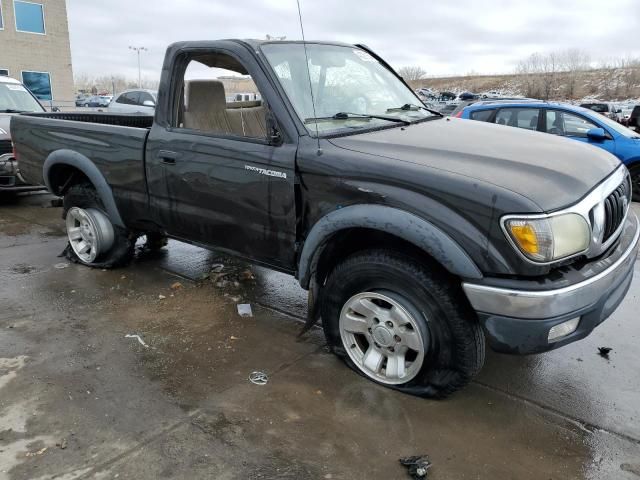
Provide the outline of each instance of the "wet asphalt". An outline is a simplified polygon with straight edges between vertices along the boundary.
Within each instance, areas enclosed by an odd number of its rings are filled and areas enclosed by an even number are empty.
[[[379,387],[352,372],[326,350],[319,329],[300,339],[296,337],[306,312],[306,296],[291,277],[249,265],[191,246],[172,241],[164,253],[152,255],[141,252],[130,267],[113,271],[94,270],[71,264],[58,256],[66,246],[60,209],[50,207],[50,195],[34,193],[0,205],[0,480],[35,479],[397,479],[410,478],[398,462],[399,457],[426,454],[433,463],[429,479],[640,479],[640,271],[620,309],[587,339],[561,349],[536,356],[518,357],[490,353],[481,376],[464,390],[444,401],[422,400]],[[268,374],[268,384],[260,386],[247,381],[254,370]],[[251,304],[253,317],[243,318],[237,314],[237,303]],[[597,354],[600,345],[613,348],[608,361]]]

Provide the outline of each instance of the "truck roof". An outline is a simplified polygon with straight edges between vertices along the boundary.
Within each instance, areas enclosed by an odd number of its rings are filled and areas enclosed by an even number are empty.
[[[218,40],[192,41],[184,41],[173,43],[170,47],[186,48],[197,47],[213,46],[213,44],[230,42],[235,43],[244,44],[254,49],[256,49],[265,44],[300,44],[304,43],[311,44],[320,44],[351,47],[355,45],[347,43],[330,41],[324,41],[308,40],[304,42],[301,40],[278,40],[244,39],[222,39]]]

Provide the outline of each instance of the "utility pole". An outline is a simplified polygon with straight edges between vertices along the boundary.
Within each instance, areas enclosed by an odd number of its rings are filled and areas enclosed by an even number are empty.
[[[137,53],[138,65],[138,84],[139,88],[142,88],[141,81],[141,70],[140,55],[141,51],[147,51],[149,50],[145,47],[137,47],[129,46],[129,49],[134,51]]]

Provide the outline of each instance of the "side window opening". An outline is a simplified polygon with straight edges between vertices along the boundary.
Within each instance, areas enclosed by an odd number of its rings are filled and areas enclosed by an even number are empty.
[[[189,58],[183,79],[184,96],[182,94],[178,110],[177,127],[215,135],[262,139],[266,139],[266,111],[257,87],[245,67],[234,57],[225,53],[212,51],[208,53],[193,55]]]

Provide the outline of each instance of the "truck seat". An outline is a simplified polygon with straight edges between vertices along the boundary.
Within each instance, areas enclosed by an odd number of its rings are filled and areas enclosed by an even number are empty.
[[[184,114],[184,127],[201,131],[224,134],[229,134],[247,137],[266,138],[266,128],[265,111],[261,101],[239,102],[226,103],[226,96],[223,83],[217,80],[192,80],[187,83],[187,103]]]
[[[184,127],[207,132],[226,134],[232,134],[232,128],[226,113],[226,99],[223,83],[217,80],[192,80],[187,83],[187,102],[184,114]]]
[[[251,102],[232,102],[227,105],[227,114],[233,133],[240,136],[258,138],[266,138],[266,127],[265,110],[260,101],[253,101]]]

